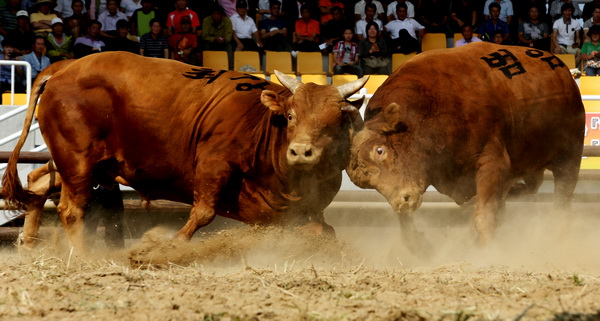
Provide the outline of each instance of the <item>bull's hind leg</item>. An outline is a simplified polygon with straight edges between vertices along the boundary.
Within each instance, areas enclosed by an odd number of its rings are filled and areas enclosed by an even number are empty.
[[[554,180],[554,189],[555,193],[554,198],[555,208],[559,210],[563,210],[567,211],[570,210],[573,195],[578,179],[581,160],[581,150],[577,149],[567,153],[562,153],[559,158],[553,161],[549,168],[553,172]]]
[[[523,182],[518,182],[513,185],[510,189],[509,193],[509,197],[517,197],[525,195],[534,194],[538,191],[543,182],[544,176],[544,168],[534,171],[528,173],[523,176]]]
[[[190,240],[195,232],[200,228],[209,224],[213,221],[216,215],[216,207],[218,203],[218,198],[224,187],[228,182],[233,171],[229,164],[225,163],[221,160],[217,160],[214,162],[204,162],[197,167],[193,198],[193,203],[189,218],[185,225],[176,233],[175,239],[180,240]]]
[[[27,175],[28,183],[28,190],[35,195],[30,203],[27,204],[22,236],[20,238],[21,245],[26,249],[31,249],[35,246],[39,233],[41,220],[41,216],[45,202],[50,197],[52,193],[60,189],[61,181],[60,176],[57,172],[54,163],[51,161],[34,170]]]
[[[47,198],[46,196],[37,196],[29,203],[27,204],[24,223],[22,235],[20,235],[19,240],[20,245],[25,249],[33,249],[37,243],[40,228],[41,218],[42,211]]]
[[[489,244],[494,234],[496,227],[496,215],[503,209],[506,195],[508,191],[510,164],[510,160],[507,152],[502,143],[495,138],[484,147],[478,162],[476,178],[477,203],[474,218],[474,223],[475,227],[479,233],[479,238],[480,244],[484,245]]]

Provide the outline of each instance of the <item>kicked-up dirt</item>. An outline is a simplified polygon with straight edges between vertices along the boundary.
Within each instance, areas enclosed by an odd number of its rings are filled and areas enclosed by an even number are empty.
[[[364,227],[336,224],[337,240],[303,234],[298,231],[275,228],[259,229],[243,227],[208,233],[201,233],[189,243],[170,242],[172,231],[156,228],[123,250],[106,249],[99,238],[93,251],[84,257],[75,257],[66,245],[60,227],[51,235],[47,235],[37,250],[27,252],[6,248],[0,255],[0,320],[453,320],[600,320],[600,218],[591,213],[566,215],[549,213],[548,209],[531,205],[522,209],[509,209],[492,245],[482,248],[475,244],[474,232],[463,216],[458,223],[447,223],[434,214],[420,218],[417,223],[434,246],[435,253],[429,257],[410,252],[403,244],[395,218],[383,215],[381,221]]]

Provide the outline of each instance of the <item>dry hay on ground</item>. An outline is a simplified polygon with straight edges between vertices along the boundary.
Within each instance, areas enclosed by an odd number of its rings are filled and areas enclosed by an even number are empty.
[[[600,238],[597,232],[599,218],[592,216],[571,216],[568,224],[558,216],[528,208],[526,214],[510,215],[500,228],[494,245],[484,250],[473,247],[470,228],[462,226],[432,228],[433,222],[418,222],[438,250],[435,257],[425,259],[412,255],[400,243],[397,226],[338,228],[339,241],[325,238],[309,237],[292,230],[240,228],[202,235],[189,243],[178,244],[170,241],[170,234],[160,229],[149,232],[143,240],[122,251],[97,250],[85,259],[73,259],[62,242],[50,239],[38,250],[27,254],[6,249],[1,255],[0,320],[353,320],[600,320]],[[154,263],[131,268],[129,258]]]

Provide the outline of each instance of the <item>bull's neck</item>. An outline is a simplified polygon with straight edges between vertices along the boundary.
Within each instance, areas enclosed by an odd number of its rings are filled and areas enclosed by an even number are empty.
[[[252,162],[252,167],[257,170],[257,174],[273,172],[280,178],[285,177],[288,169],[286,154],[289,143],[287,139],[287,127],[285,118],[283,116],[276,114],[271,111],[267,111],[262,117],[259,125],[255,128],[253,140],[255,142],[254,151]]]

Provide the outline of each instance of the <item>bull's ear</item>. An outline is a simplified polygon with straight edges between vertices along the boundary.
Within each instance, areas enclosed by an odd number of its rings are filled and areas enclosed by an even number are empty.
[[[360,106],[358,108],[350,104],[349,105],[343,106],[341,109],[342,113],[347,115],[349,116],[352,127],[353,130],[358,131],[362,130],[364,127],[364,122],[360,114],[359,110]]]
[[[279,114],[283,114],[284,113],[284,109],[281,105],[279,99],[279,95],[275,92],[271,90],[263,90],[261,94],[261,102],[272,111]]]
[[[364,94],[361,98],[353,101],[346,100],[348,101],[346,102],[353,106],[358,110],[361,108],[365,99],[365,98]]]
[[[383,129],[385,133],[402,132],[407,130],[407,125],[402,121],[406,119],[407,113],[406,106],[401,106],[396,103],[392,103],[383,109],[383,116],[387,123]]]

